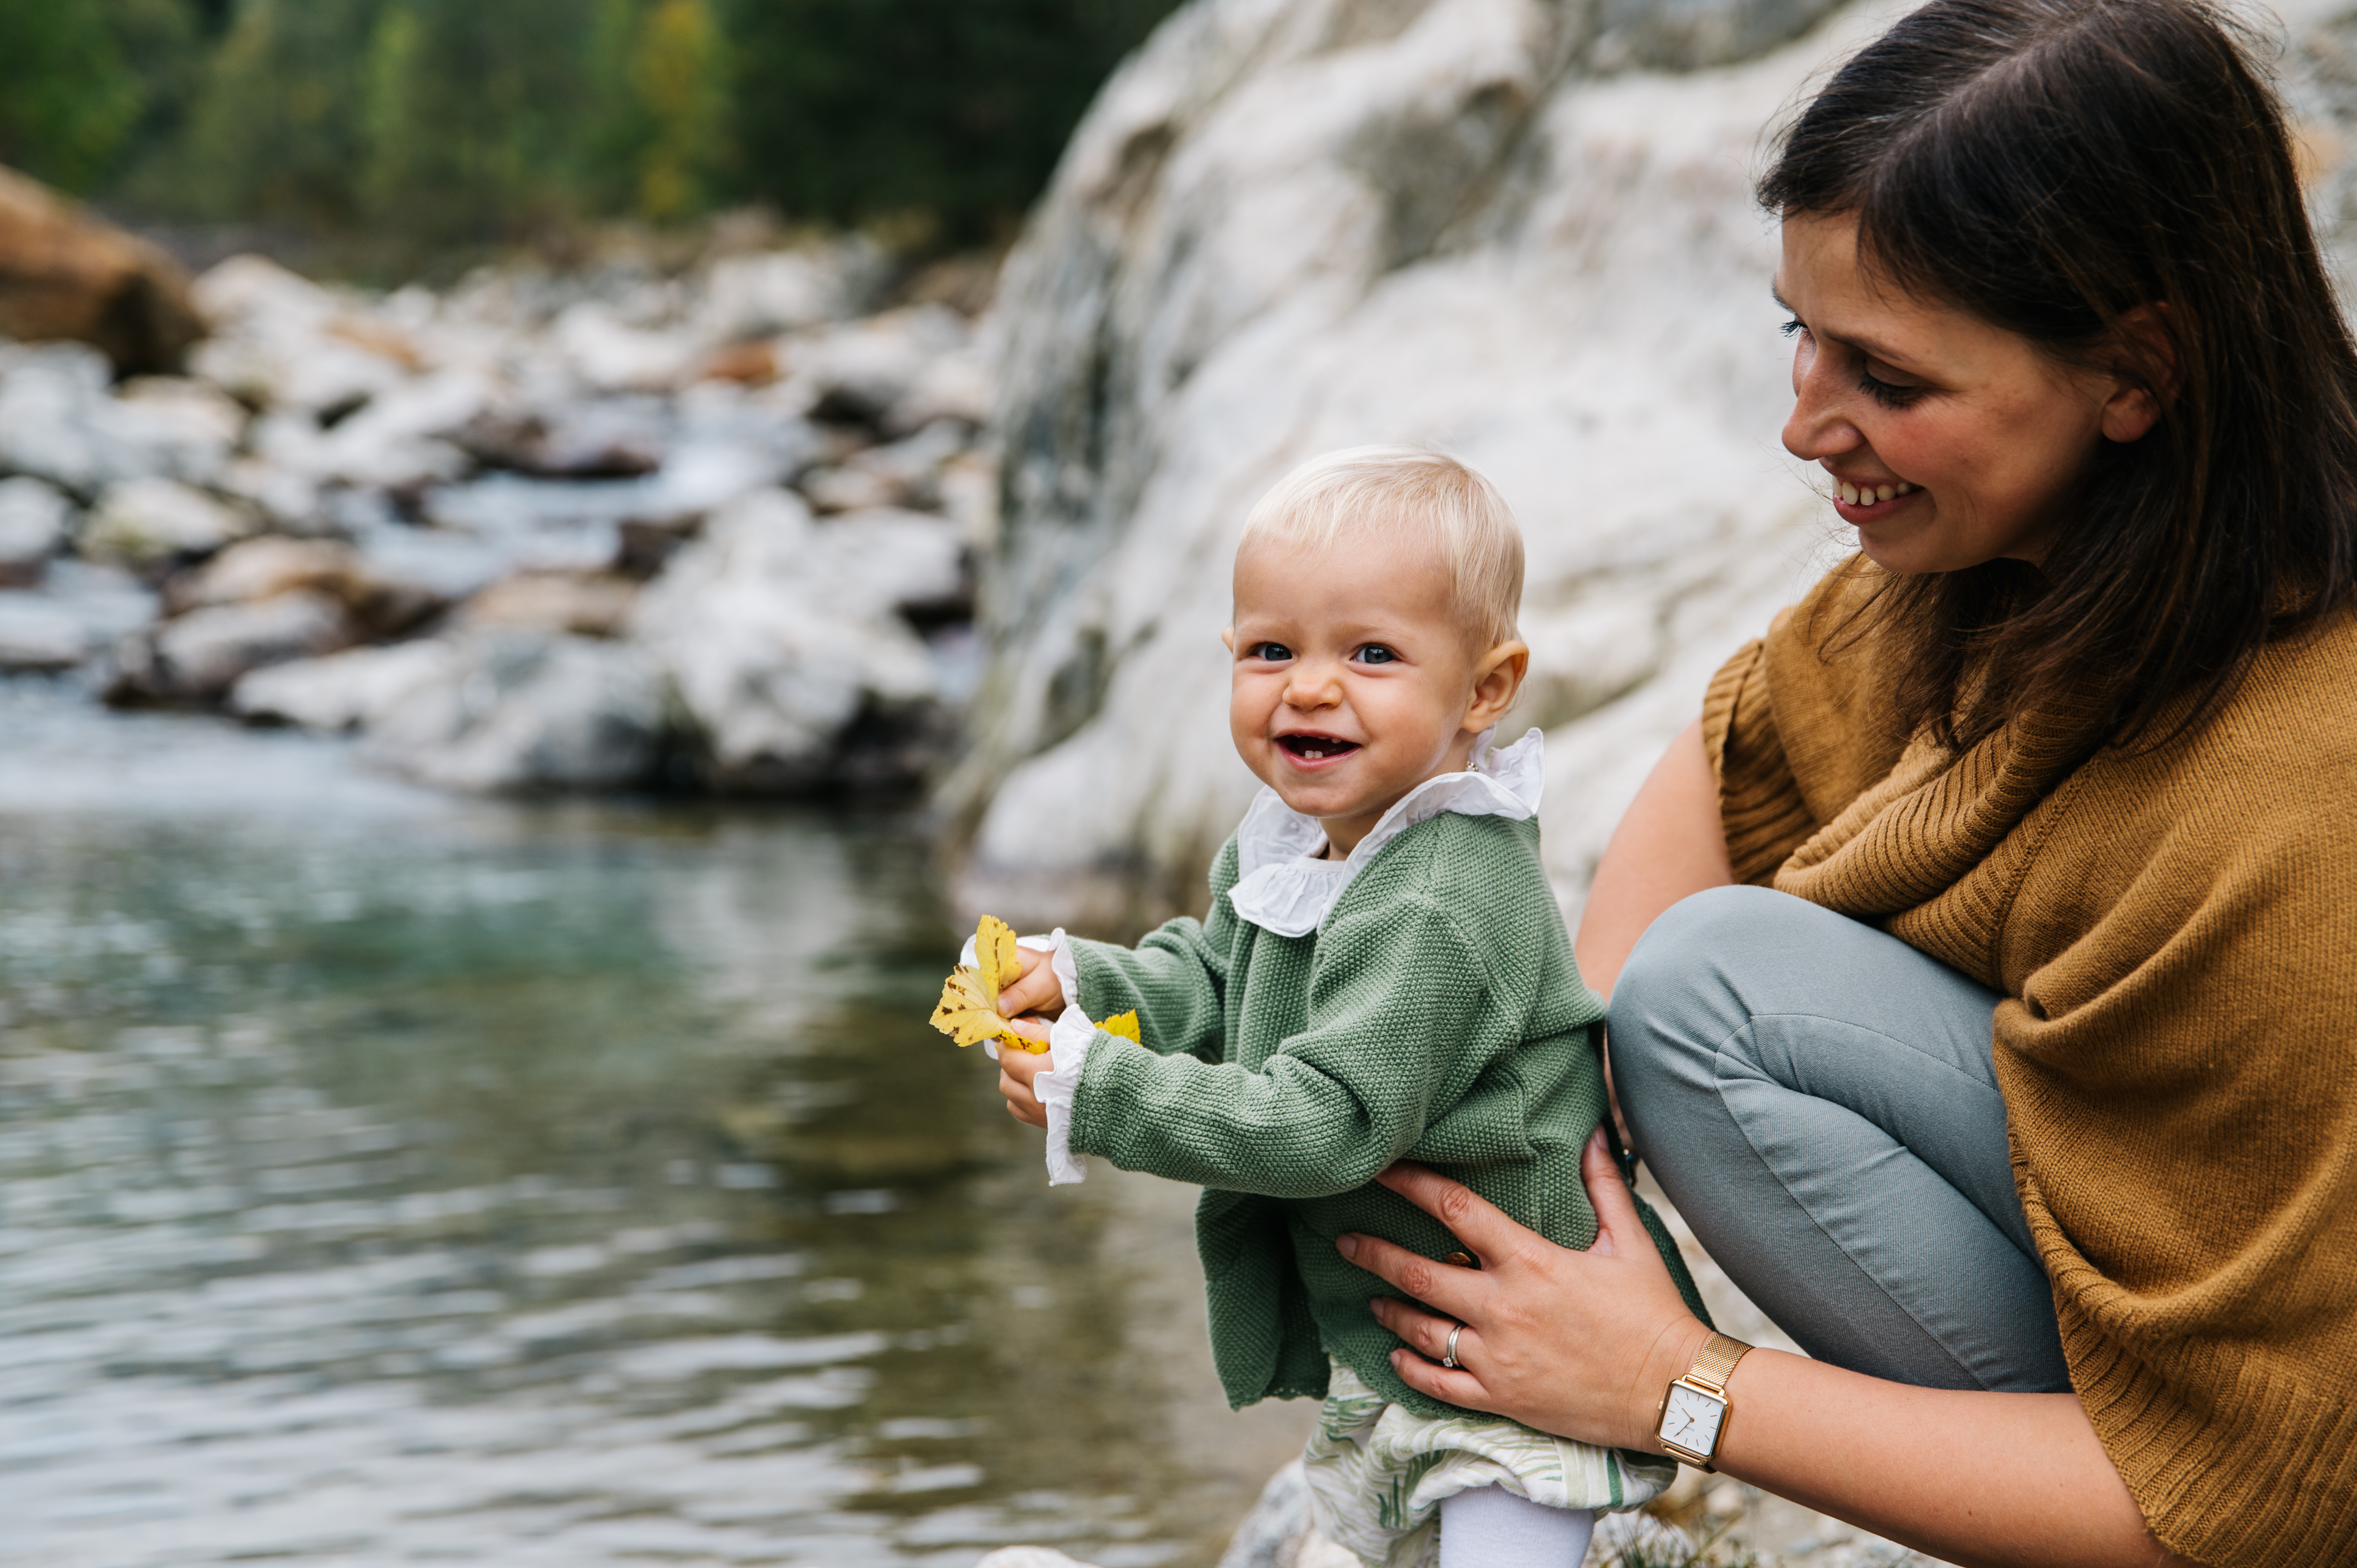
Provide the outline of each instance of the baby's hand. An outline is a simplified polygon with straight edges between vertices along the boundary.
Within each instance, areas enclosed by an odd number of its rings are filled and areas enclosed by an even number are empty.
[[[1032,1090],[1033,1079],[1052,1066],[1049,1056],[1001,1047],[999,1054],[999,1090],[1007,1101],[1010,1112],[1018,1120],[1043,1130],[1047,1125],[1047,1109]],[[1015,1022],[1014,1030],[1028,1038],[1044,1041],[1049,1034],[1046,1025],[1027,1017]]]
[[[1028,948],[1018,948],[1018,956],[1024,966],[1018,979],[999,992],[999,1013],[1012,1020],[1028,1013],[1042,1013],[1051,1017],[1060,1014],[1066,1003],[1047,952]],[[1046,1038],[1043,1029],[1036,1037]]]

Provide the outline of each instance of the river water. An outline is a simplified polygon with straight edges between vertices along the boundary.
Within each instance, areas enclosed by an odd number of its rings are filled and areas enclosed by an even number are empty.
[[[100,717],[54,687],[0,686],[0,1564],[124,1568],[216,1563],[971,1563],[996,1544],[1039,1541],[1111,1568],[1207,1563],[1307,1415],[1297,1407],[1230,1416],[1209,1380],[1181,1189],[1113,1173],[1050,1193],[1034,1135],[1003,1115],[985,1069],[923,1022],[959,935],[935,892],[919,825],[888,813],[457,802],[371,778],[335,745],[167,716]]]

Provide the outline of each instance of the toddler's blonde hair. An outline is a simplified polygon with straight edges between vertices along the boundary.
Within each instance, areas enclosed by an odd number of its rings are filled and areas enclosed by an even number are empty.
[[[1523,542],[1510,506],[1487,478],[1463,463],[1443,454],[1406,446],[1368,446],[1333,451],[1310,459],[1291,471],[1258,501],[1246,520],[1238,556],[1264,543],[1323,549],[1361,532],[1420,536],[1432,545],[1449,578],[1452,609],[1482,650],[1519,638],[1517,624],[1524,575]]]

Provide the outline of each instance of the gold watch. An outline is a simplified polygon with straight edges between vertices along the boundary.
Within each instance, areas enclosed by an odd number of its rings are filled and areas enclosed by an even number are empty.
[[[1732,1405],[1724,1390],[1736,1365],[1753,1347],[1714,1331],[1696,1354],[1687,1373],[1668,1385],[1658,1412],[1657,1437],[1671,1455],[1710,1474]]]

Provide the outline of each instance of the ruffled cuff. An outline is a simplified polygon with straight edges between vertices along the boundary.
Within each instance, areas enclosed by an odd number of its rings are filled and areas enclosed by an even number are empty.
[[[1033,1091],[1046,1109],[1048,1120],[1045,1155],[1050,1186],[1077,1184],[1087,1179],[1086,1157],[1071,1152],[1070,1142],[1074,1103],[1088,1051],[1097,1034],[1097,1025],[1079,1007],[1077,967],[1071,942],[1064,929],[1059,927],[1048,937],[1018,937],[1018,947],[1047,953],[1064,1000],[1063,1010],[1049,1030],[1049,1069],[1033,1079]],[[960,961],[970,965],[976,961],[974,941],[969,938]],[[999,1058],[999,1047],[995,1039],[983,1042],[993,1061]]]
[[[1049,1030],[1051,1069],[1032,1079],[1033,1092],[1047,1110],[1045,1156],[1050,1186],[1077,1184],[1087,1179],[1086,1156],[1074,1154],[1070,1147],[1074,1106],[1088,1054],[1099,1033],[1096,1024],[1075,1004],[1069,1004]]]

